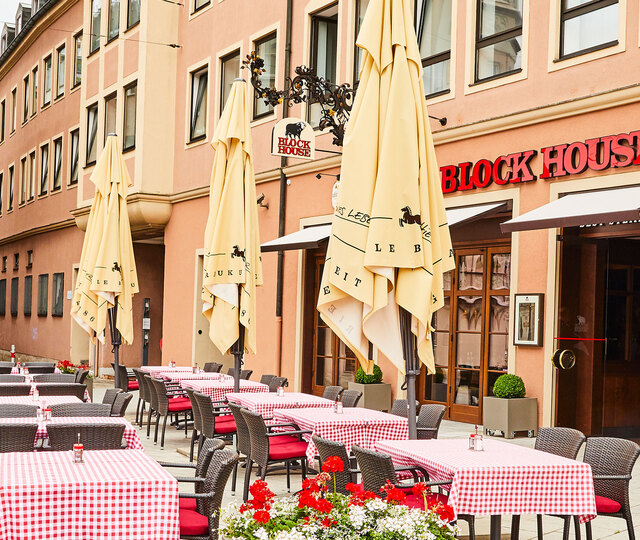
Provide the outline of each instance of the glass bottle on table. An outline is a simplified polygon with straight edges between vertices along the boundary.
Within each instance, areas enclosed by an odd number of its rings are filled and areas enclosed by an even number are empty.
[[[78,433],[77,441],[78,442],[73,445],[73,462],[76,463],[83,463],[83,445],[80,441],[80,433]]]

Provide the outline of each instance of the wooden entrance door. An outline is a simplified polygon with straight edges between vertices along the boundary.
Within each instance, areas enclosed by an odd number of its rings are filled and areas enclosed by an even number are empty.
[[[509,325],[510,250],[508,246],[458,249],[455,253],[457,268],[445,278],[445,307],[437,312],[434,318],[434,348],[436,371],[434,375],[420,377],[422,390],[420,397],[423,402],[438,402],[447,405],[446,417],[453,420],[480,424],[482,399],[486,395],[492,395],[493,384],[496,378],[507,371],[507,360]]]

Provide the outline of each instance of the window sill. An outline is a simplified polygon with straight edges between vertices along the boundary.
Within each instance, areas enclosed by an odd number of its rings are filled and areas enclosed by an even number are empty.
[[[189,148],[193,148],[201,145],[206,143],[207,141],[207,137],[205,134],[204,136],[194,139],[190,140],[186,142],[186,147]]]
[[[120,36],[120,35],[119,31],[118,34],[108,39],[109,40],[105,43],[105,47],[106,47],[117,40]]]
[[[78,187],[78,183],[77,181],[73,183],[68,183],[66,187],[67,187],[67,190],[73,189]]]
[[[47,197],[48,197],[49,193],[47,192],[43,192],[45,193],[40,193],[38,196],[38,200],[43,199]]]
[[[95,55],[100,51],[100,47],[98,47],[98,48],[92,51],[90,51],[87,57],[87,59],[88,59]]]
[[[136,148],[135,143],[134,145],[126,148],[123,147],[122,153],[124,154],[127,153],[134,151]]]
[[[208,12],[213,6],[213,4],[210,0],[208,3],[201,6],[197,9],[189,13],[189,16],[188,20],[190,21],[195,19],[204,13]],[[191,0],[188,1],[191,2]]]
[[[605,46],[601,46],[570,55],[559,58],[549,58],[548,71],[552,72],[582,64],[617,54],[625,51],[626,49],[624,41],[617,41]]]
[[[69,91],[70,94],[74,93],[80,89],[81,87],[81,83],[79,83],[74,86],[71,87]]]
[[[526,68],[520,68],[510,72],[489,78],[476,82],[470,83],[465,87],[464,94],[466,95],[487,90],[521,81],[527,79],[528,76]]]
[[[93,161],[91,162],[87,162],[84,167],[84,169],[86,169],[95,166],[96,162],[97,161]]]
[[[134,23],[128,26],[127,27],[124,33],[126,34],[127,33],[135,28],[140,25],[140,20],[139,20]]]
[[[63,98],[64,98],[65,94],[63,91],[61,94],[57,95],[54,99],[54,103],[58,102],[59,101]]]
[[[47,109],[51,107],[51,102],[46,102],[48,103],[43,103],[40,110],[42,111]]]
[[[275,109],[273,112],[263,115],[253,119],[250,123],[250,127],[256,127],[272,121],[277,121],[277,115]]]
[[[62,191],[61,188],[62,187],[59,187],[55,189],[52,189],[51,194],[52,195],[54,195],[60,193]]]

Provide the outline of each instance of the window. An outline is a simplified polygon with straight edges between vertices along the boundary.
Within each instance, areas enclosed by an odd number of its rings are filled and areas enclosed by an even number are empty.
[[[100,45],[101,10],[101,0],[92,0],[91,3],[90,42],[90,54],[94,52],[99,49]]]
[[[27,261],[26,268],[28,269],[32,268],[33,264],[33,250],[28,250],[27,253]]]
[[[0,316],[5,316],[6,314],[6,279],[2,279],[4,280],[0,280]]]
[[[311,36],[311,53],[310,62],[311,66],[319,77],[322,77],[332,82],[336,82],[337,66],[337,38],[338,16],[338,6],[336,4],[312,15]],[[308,103],[308,117],[311,125],[318,126],[321,116],[321,106],[317,103]]]
[[[38,295],[37,316],[46,316],[48,312],[48,274],[42,274],[38,276]]]
[[[1,116],[0,123],[0,142],[4,142],[5,138],[5,128],[6,106],[6,102],[7,101],[3,100],[0,104],[0,112]]]
[[[21,159],[21,171],[20,194],[20,204],[24,204],[26,202],[27,184],[28,179],[27,172],[27,158],[25,157]]]
[[[86,164],[90,165],[95,163],[97,158],[97,143],[96,139],[97,131],[98,111],[98,107],[97,103],[87,108],[87,127]]]
[[[18,285],[19,287],[18,280],[19,278],[16,277],[11,279],[11,291],[10,308],[10,312],[11,316],[16,317],[18,314]]]
[[[38,106],[38,68],[37,66],[32,69],[32,96],[31,103],[32,115],[36,114]]]
[[[193,0],[194,9],[193,12],[196,12],[206,6],[210,4],[210,0]]]
[[[618,31],[619,9],[618,0],[562,0],[561,11],[560,58],[569,58],[618,44]]]
[[[63,313],[64,273],[53,273],[52,294],[52,316],[57,317],[61,317]]]
[[[66,46],[64,45],[57,50],[57,63],[56,86],[56,99],[64,94],[65,86],[66,64]]]
[[[105,144],[108,135],[112,133],[116,133],[116,124],[117,102],[116,93],[104,99],[105,101],[105,121],[104,134]]]
[[[41,147],[41,164],[40,187],[40,195],[45,195],[48,191],[48,186],[49,164],[49,144],[45,144],[45,145]]]
[[[12,98],[12,102],[11,125],[11,133],[15,132],[16,127],[17,109],[17,93],[16,89],[13,89],[11,94]]]
[[[24,316],[31,316],[32,294],[32,275],[27,275],[24,279],[24,301],[23,310]]]
[[[2,270],[1,270],[4,274],[7,270],[7,262],[8,258],[7,256],[3,256],[2,259]]]
[[[134,83],[125,88],[124,93],[124,97],[123,144],[123,150],[125,151],[135,148],[136,128],[137,100],[137,83]]]
[[[23,123],[27,121],[29,116],[29,103],[30,99],[29,88],[29,75],[23,81]]]
[[[207,96],[208,80],[208,66],[191,74],[191,94],[190,117],[190,134],[189,138],[190,142],[200,140],[206,137]]]
[[[10,211],[13,209],[14,193],[14,167],[10,165],[9,170],[9,194],[8,205],[7,210]]]
[[[356,0],[356,7],[355,26],[354,37],[355,35],[354,44],[355,49],[354,56],[354,87],[357,87],[359,80],[359,76],[362,65],[363,50],[358,47],[355,44],[357,40],[366,10],[371,0]]]
[[[500,77],[520,71],[522,56],[522,0],[477,0],[475,59],[475,75],[474,79],[476,83]]]
[[[259,79],[265,88],[275,87],[276,69],[277,43],[277,35],[274,33],[254,43],[257,55],[264,61],[264,68],[265,72],[260,75]],[[267,104],[253,92],[254,98],[254,118],[256,118],[269,114],[273,111],[273,106]]]
[[[71,132],[70,137],[71,142],[70,147],[70,177],[69,181],[70,185],[77,184],[78,180],[79,149],[79,129],[76,129]]]
[[[47,105],[51,102],[52,86],[52,59],[50,55],[44,59],[43,66],[44,75],[43,78],[43,107]]]
[[[16,271],[19,269],[19,253],[14,253],[14,265],[13,270]]]
[[[62,148],[63,144],[62,137],[61,137],[53,141],[54,147],[54,153],[53,182],[52,191],[56,191],[61,188],[62,158]]]
[[[36,192],[36,155],[35,151],[29,154],[29,175],[28,196],[28,200],[31,201],[33,200]]]
[[[128,0],[127,28],[130,28],[135,25],[140,21],[140,0]]]
[[[450,92],[450,80],[451,38],[452,20],[452,0],[422,0],[422,7],[419,20],[418,31],[418,37],[423,69],[423,79],[426,97],[432,97]]]
[[[221,89],[220,112],[223,110],[228,97],[230,94],[234,79],[239,77],[240,67],[240,51],[238,50],[221,59],[222,68],[221,71],[222,76],[221,81]]]
[[[120,11],[120,0],[109,0],[108,15],[108,27],[107,38],[109,42],[119,36]]]
[[[73,77],[72,88],[79,86],[81,82],[82,70],[82,33],[78,33],[74,38],[74,68]]]
[[[2,214],[3,206],[3,200],[4,180],[4,173],[0,171],[0,215]]]

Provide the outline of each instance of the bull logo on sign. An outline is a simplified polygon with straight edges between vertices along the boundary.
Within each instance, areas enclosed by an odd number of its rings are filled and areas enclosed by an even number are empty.
[[[285,134],[287,138],[296,139],[300,140],[301,134],[304,129],[306,124],[303,122],[298,122],[294,123],[291,123],[286,126],[285,130]]]
[[[403,217],[399,218],[399,223],[400,227],[404,227],[404,224],[410,225],[415,224],[422,225],[420,214],[413,215],[410,206],[406,206],[400,209],[403,213]]]

